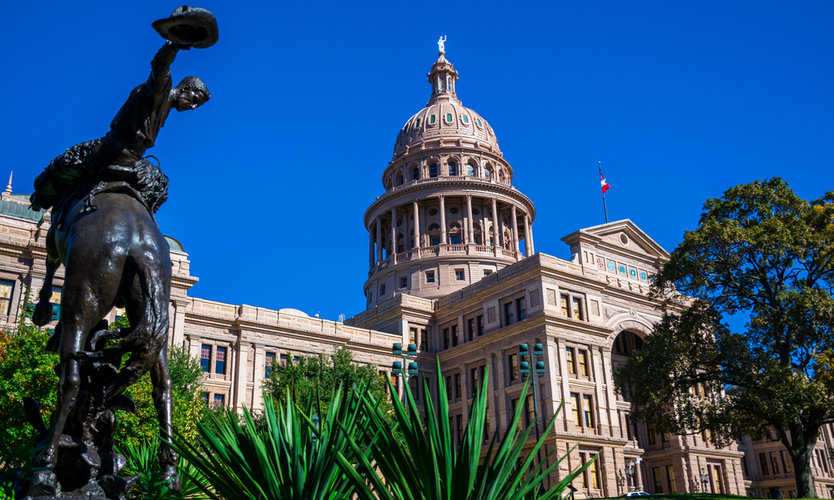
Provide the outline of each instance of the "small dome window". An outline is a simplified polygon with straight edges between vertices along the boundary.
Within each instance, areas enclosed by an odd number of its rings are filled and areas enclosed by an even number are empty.
[[[446,116],[446,120],[448,123],[452,123],[453,119],[453,117],[451,113],[447,113]]]
[[[437,223],[433,223],[428,227],[428,231],[436,231],[440,229],[439,225]]]
[[[436,162],[429,165],[429,176],[430,178],[434,178],[438,176],[438,170]]]
[[[478,118],[476,118],[476,122],[479,128],[483,128],[483,126],[481,120]]]
[[[491,178],[491,172],[489,168],[485,168],[484,171],[484,178],[488,180]]]
[[[417,180],[420,179],[420,173],[419,168],[415,167],[412,172],[412,176],[413,180]]]
[[[468,125],[469,123],[469,119],[468,115],[463,115],[462,117],[463,123]]]
[[[435,124],[436,120],[436,116],[432,114],[429,119],[429,123],[431,124]]]
[[[469,176],[473,176],[475,175],[475,171],[474,164],[470,163],[469,163],[466,168],[466,175]]]
[[[458,206],[454,205],[450,207],[449,212],[452,214],[458,214],[459,212],[459,210]]]
[[[436,216],[438,212],[438,209],[434,207],[431,207],[428,212],[429,216]]]
[[[478,215],[480,214],[480,210],[476,207],[473,207],[472,210],[473,215]]]
[[[456,162],[452,161],[450,161],[449,163],[448,161],[449,176],[457,176],[458,174]]]
[[[419,128],[420,126],[420,122],[422,121],[418,118],[415,123],[415,128]]]
[[[404,182],[404,177],[402,173],[400,173],[397,178],[397,185],[402,185]]]

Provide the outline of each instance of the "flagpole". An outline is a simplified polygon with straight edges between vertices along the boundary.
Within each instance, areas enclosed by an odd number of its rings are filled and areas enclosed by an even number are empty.
[[[607,225],[608,221],[608,218],[606,201],[604,192],[602,193],[603,207],[604,205],[605,222]],[[601,170],[601,161],[599,161],[599,172],[601,177],[602,177]]]

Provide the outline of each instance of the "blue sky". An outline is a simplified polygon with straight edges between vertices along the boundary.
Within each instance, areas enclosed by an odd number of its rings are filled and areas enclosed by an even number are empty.
[[[834,2],[639,2],[211,2],[195,4],[216,13],[221,39],[213,48],[181,52],[172,68],[175,82],[188,74],[202,77],[213,99],[197,111],[171,114],[152,150],[170,179],[169,200],[157,214],[163,232],[180,240],[191,257],[192,274],[200,278],[191,296],[274,308],[291,307],[332,319],[364,310],[363,282],[367,277],[367,234],[361,222],[365,209],[383,190],[381,179],[401,125],[427,103],[431,89],[425,77],[437,55],[437,37],[447,35],[447,57],[459,72],[458,97],[489,121],[515,174],[514,185],[537,204],[534,232],[537,251],[568,258],[568,249],[559,239],[575,230],[604,222],[597,171],[598,160],[612,188],[606,195],[610,220],[629,218],[670,252],[697,223],[703,202],[734,185],[775,176],[784,177],[800,196],[814,200],[834,186]],[[0,25],[0,47],[6,75],[0,82],[5,108],[0,130],[5,167],[0,177],[14,169],[14,192],[30,193],[35,175],[70,145],[102,136],[131,89],[147,77],[150,61],[162,42],[149,23],[170,13],[178,4],[165,2],[47,2],[6,4]]]

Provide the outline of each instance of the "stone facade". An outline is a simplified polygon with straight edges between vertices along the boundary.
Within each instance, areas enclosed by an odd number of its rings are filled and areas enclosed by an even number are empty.
[[[669,254],[628,219],[577,231],[562,239],[571,248],[571,261],[534,252],[532,227],[536,212],[532,202],[512,186],[513,170],[500,151],[494,131],[482,116],[460,104],[454,89],[458,74],[442,53],[429,74],[432,92],[428,105],[409,119],[398,135],[393,158],[381,176],[385,192],[366,210],[364,221],[369,234],[369,277],[364,286],[368,310],[342,322],[313,318],[298,310],[227,304],[189,296],[189,290],[199,279],[190,275],[188,255],[176,240],[169,238],[174,269],[169,336],[172,345],[186,345],[205,367],[204,395],[212,402],[239,408],[262,409],[261,389],[271,361],[290,363],[295,356],[329,354],[335,346],[350,346],[356,359],[390,374],[393,342],[417,345],[420,373],[434,382],[438,357],[449,391],[450,423],[457,440],[466,424],[474,390],[484,381],[488,386],[489,432],[505,430],[516,406],[521,405],[524,426],[538,418],[542,429],[562,407],[542,452],[569,456],[548,480],[550,485],[598,452],[599,462],[574,482],[578,497],[612,497],[628,491],[627,464],[637,462],[634,485],[653,493],[705,491],[771,497],[779,487],[786,498],[794,492],[792,469],[781,444],[742,439],[727,448],[715,448],[708,435],[668,436],[630,420],[630,404],[614,392],[613,373],[641,343],[659,317],[658,304],[649,297],[648,279]],[[12,195],[11,182],[0,198],[0,322],[16,322],[27,291],[38,292],[45,276],[45,237],[50,214],[28,209],[28,196]],[[812,465],[819,496],[834,499],[834,426],[823,428]],[[536,400],[519,401],[524,380],[519,370],[521,344],[542,344],[545,373],[536,379]],[[409,381],[421,405],[426,398],[413,379]],[[60,269],[54,282],[58,304],[63,273]]]

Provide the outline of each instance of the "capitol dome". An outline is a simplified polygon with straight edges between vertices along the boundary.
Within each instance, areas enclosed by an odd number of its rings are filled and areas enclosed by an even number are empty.
[[[493,130],[487,121],[476,112],[463,106],[456,96],[455,89],[457,73],[442,52],[428,75],[432,88],[432,95],[428,104],[406,121],[399,133],[394,148],[394,159],[413,151],[427,148],[432,143],[446,143],[450,145],[467,146],[487,150],[497,154],[501,152]]]

